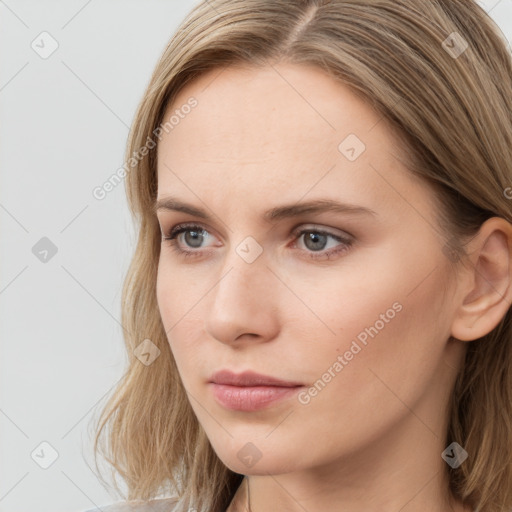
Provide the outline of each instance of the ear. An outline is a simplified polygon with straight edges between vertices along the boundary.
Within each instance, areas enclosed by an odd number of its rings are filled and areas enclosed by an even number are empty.
[[[471,241],[466,250],[469,257],[469,264],[466,270],[462,273],[459,288],[463,299],[456,312],[452,325],[451,335],[458,340],[467,341],[475,340],[491,332],[499,323],[506,314],[512,303],[512,225],[504,219],[499,217],[493,217],[482,224],[478,233]]]

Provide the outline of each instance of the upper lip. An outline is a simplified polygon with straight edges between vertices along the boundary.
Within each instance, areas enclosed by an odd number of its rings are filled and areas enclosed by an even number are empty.
[[[220,384],[245,387],[243,386],[268,386],[293,387],[302,386],[302,384],[297,382],[286,381],[251,371],[247,371],[237,374],[228,370],[221,370],[213,374],[209,382]]]

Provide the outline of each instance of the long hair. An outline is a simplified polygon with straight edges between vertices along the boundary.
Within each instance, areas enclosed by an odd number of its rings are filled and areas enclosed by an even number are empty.
[[[238,64],[263,66],[278,62],[317,66],[350,88],[380,113],[399,139],[408,169],[434,187],[439,222],[452,263],[464,259],[464,241],[476,234],[484,220],[497,215],[512,223],[512,71],[510,51],[499,29],[475,0],[204,0],[193,9],[171,39],[155,69],[134,118],[126,150],[125,183],[130,210],[138,231],[137,245],[122,290],[122,321],[128,358],[128,367],[97,421],[94,447],[96,460],[101,451],[113,471],[125,481],[129,499],[149,499],[168,491],[180,497],[178,511],[223,512],[244,477],[228,469],[215,454],[189,403],[161,321],[155,292],[161,235],[153,207],[157,192],[156,149],[162,130],[170,131],[173,125],[162,117],[180,90],[204,72]],[[470,454],[458,469],[447,469],[451,493],[480,512],[499,512],[512,508],[512,326],[510,308],[499,324],[486,336],[470,342],[451,396],[445,446],[455,440]],[[161,352],[151,365],[142,364],[134,351],[148,338]]]

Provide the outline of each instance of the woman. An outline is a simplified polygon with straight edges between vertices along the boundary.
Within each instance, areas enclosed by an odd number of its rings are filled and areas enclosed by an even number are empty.
[[[139,228],[138,242],[123,292],[123,315],[130,368],[100,418],[96,443],[128,487],[128,502],[105,510],[233,512],[348,510],[352,512],[475,511],[496,512],[512,508],[512,331],[510,305],[512,298],[512,65],[505,41],[481,7],[469,0],[210,0],[197,6],[177,31],[158,64],[134,120],[127,150],[126,181],[128,201]],[[168,492],[175,498],[154,499]]]

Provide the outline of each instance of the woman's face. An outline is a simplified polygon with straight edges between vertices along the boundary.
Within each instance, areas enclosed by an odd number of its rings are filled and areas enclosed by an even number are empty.
[[[385,120],[349,90],[316,68],[283,64],[256,69],[230,67],[208,73],[182,90],[166,113],[164,122],[175,116],[158,147],[158,201],[168,204],[156,212],[164,237],[180,224],[188,228],[171,241],[162,241],[158,272],[157,295],[160,312],[174,358],[192,407],[219,457],[233,471],[244,474],[278,474],[349,461],[372,464],[400,437],[414,447],[414,457],[425,447],[436,464],[444,447],[445,407],[463,350],[462,342],[448,342],[457,299],[436,218],[431,189],[413,177],[396,158],[399,154]],[[221,370],[239,373],[250,371],[297,384],[301,387],[236,388],[211,384],[213,374]],[[198,211],[174,211],[178,202]],[[386,455],[406,459],[413,455],[404,451]]]

